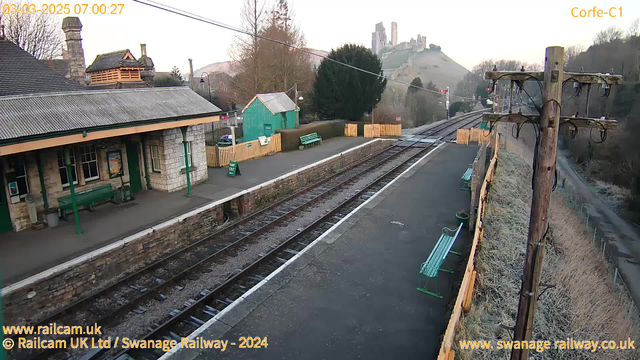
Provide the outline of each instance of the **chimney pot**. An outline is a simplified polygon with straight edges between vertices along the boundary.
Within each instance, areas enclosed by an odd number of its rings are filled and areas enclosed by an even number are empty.
[[[140,44],[141,50],[141,57],[146,56],[147,56],[146,49],[146,44]]]

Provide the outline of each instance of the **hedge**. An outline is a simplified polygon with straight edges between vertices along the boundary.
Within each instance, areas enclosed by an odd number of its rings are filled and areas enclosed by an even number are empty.
[[[324,140],[335,137],[344,136],[345,121],[339,120],[331,120],[329,121],[317,121],[307,124],[300,125],[298,129],[285,129],[277,130],[276,132],[281,134],[282,151],[289,151],[298,150],[300,143],[300,137],[306,135],[313,133],[318,133],[321,137]]]

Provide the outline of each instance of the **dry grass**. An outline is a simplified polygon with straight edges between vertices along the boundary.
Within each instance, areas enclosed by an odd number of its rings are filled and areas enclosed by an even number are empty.
[[[603,181],[595,180],[592,184],[600,195],[603,195],[608,204],[614,208],[617,211],[623,210],[626,206],[627,201],[632,197],[632,193],[630,189],[625,188]]]
[[[563,340],[569,338],[580,340],[614,340],[639,339],[637,313],[629,314],[630,307],[628,297],[620,285],[614,284],[605,264],[592,241],[592,236],[575,212],[567,206],[565,195],[558,188],[552,197],[549,243],[546,247],[542,283],[556,284],[556,288],[548,290],[538,302],[533,340]],[[478,274],[471,311],[464,315],[459,325],[455,343],[457,357],[461,359],[508,359],[510,354],[505,350],[463,351],[457,348],[457,340],[510,340],[510,334],[498,325],[514,326],[527,233],[531,196],[531,167],[518,155],[509,151],[502,151],[500,157],[495,179],[490,192],[485,221],[485,237],[479,248],[476,265]],[[616,351],[556,350],[552,349],[541,353],[530,352],[531,359],[636,359],[640,353],[635,351]]]

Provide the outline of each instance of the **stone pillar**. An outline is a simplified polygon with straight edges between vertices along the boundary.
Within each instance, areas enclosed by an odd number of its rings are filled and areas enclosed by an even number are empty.
[[[69,63],[69,69],[70,79],[79,83],[79,84],[86,85],[86,68],[82,43],[81,33],[82,25],[78,17],[67,17],[63,19],[62,28],[65,34],[66,40]]]

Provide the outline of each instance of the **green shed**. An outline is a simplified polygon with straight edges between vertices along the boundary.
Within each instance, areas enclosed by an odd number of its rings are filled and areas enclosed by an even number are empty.
[[[252,141],[258,139],[259,136],[265,136],[269,137],[279,129],[293,129],[298,127],[299,123],[297,105],[283,92],[278,93],[257,94],[247,105],[243,110],[243,137],[244,141]]]

